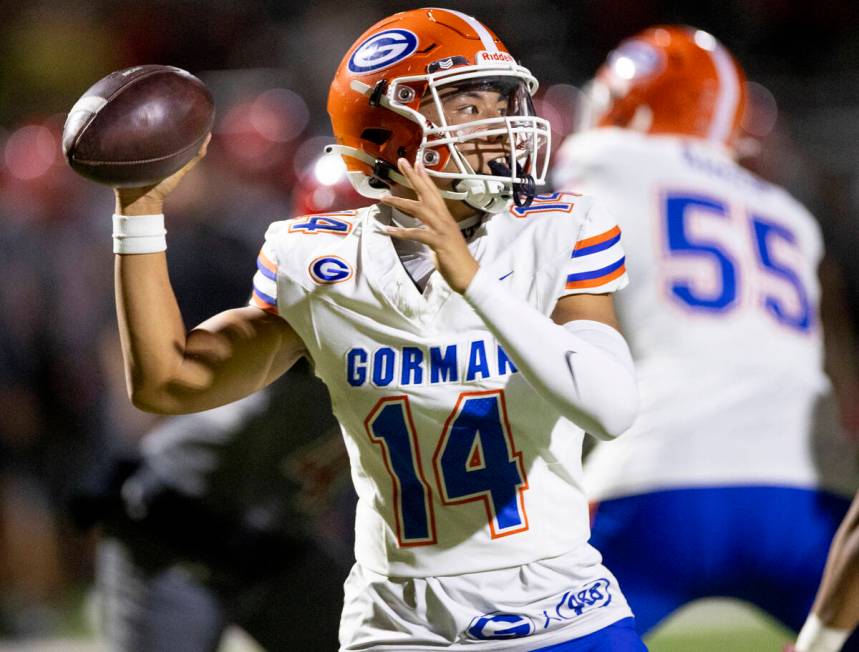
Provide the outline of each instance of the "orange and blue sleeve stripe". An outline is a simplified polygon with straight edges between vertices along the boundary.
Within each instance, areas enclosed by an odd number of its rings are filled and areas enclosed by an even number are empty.
[[[621,233],[619,226],[615,226],[601,234],[577,242],[571,257],[576,258],[604,251],[620,241]]]
[[[277,313],[277,265],[261,250],[257,260],[257,272],[254,276],[253,283],[253,291],[251,299],[251,304],[267,312]]]
[[[617,261],[607,266],[594,270],[584,272],[574,273],[567,276],[565,289],[580,289],[597,287],[621,277],[626,272],[625,263],[625,255]]]
[[[277,265],[269,259],[261,249],[257,259],[257,268],[262,275],[271,280],[276,282],[277,278]]]

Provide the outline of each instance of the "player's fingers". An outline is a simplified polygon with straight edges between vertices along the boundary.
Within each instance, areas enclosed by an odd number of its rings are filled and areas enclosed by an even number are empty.
[[[200,161],[205,155],[207,145],[211,137],[211,133],[205,140],[197,154],[180,168],[180,169],[146,190],[151,190],[163,200],[178,184]]]
[[[178,181],[182,178],[206,156],[208,145],[211,139],[211,133],[209,133],[197,152],[194,157],[187,162],[182,168],[174,174],[172,178],[174,178]]]
[[[401,170],[406,177],[417,197],[414,203],[416,211],[409,214],[419,219],[425,224],[436,230],[441,230],[448,220],[452,221],[451,217],[445,218],[449,213],[437,187],[420,164],[413,168],[406,160],[401,158],[398,162]]]
[[[434,227],[439,230],[450,227],[455,221],[447,206],[439,188],[423,164],[419,161],[413,168],[420,190],[420,199],[426,210]]]
[[[172,179],[178,182],[180,180],[193,168],[199,163],[203,156],[198,153],[195,157],[190,160],[178,171],[172,175],[167,179]]]
[[[213,133],[209,132],[203,143],[200,148],[196,156],[196,158],[200,159],[205,157],[207,153],[207,149],[210,142],[212,138],[212,134]]]
[[[208,145],[212,137],[211,131],[206,137],[195,156],[186,163],[174,176],[177,181],[183,177],[206,156]]]
[[[415,192],[419,200],[425,201],[431,198],[431,190],[428,186],[426,181],[404,157],[398,160],[398,167],[401,173],[406,177],[409,182],[411,187]]]
[[[186,172],[192,168],[201,160],[206,156],[208,145],[211,140],[212,136],[210,132],[202,143],[195,156],[182,168],[183,172]]]
[[[419,242],[431,247],[436,241],[434,234],[426,229],[420,228],[406,228],[389,226],[384,229],[391,237],[403,240],[411,240]]]
[[[418,162],[414,169],[417,176],[425,192],[424,201],[429,201],[437,207],[444,205],[444,200],[438,187],[422,163]]]
[[[421,202],[387,194],[380,196],[380,202],[391,206],[411,216],[423,221],[422,212],[423,214]]]

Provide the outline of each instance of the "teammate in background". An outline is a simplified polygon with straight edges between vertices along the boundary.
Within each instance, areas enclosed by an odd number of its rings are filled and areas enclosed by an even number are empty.
[[[585,464],[586,488],[595,508],[592,543],[618,575],[635,613],[639,631],[644,634],[685,603],[707,596],[728,596],[751,602],[797,631],[808,612],[823,569],[827,548],[849,504],[845,496],[825,490],[813,456],[812,423],[819,400],[830,390],[822,366],[822,335],[818,315],[820,291],[816,273],[823,251],[819,227],[807,210],[783,190],[742,169],[735,160],[744,105],[744,73],[732,56],[712,35],[691,28],[671,26],[651,28],[621,43],[598,72],[590,90],[593,129],[571,136],[560,149],[555,183],[596,196],[620,219],[632,285],[619,299],[618,313],[628,329],[641,395],[641,412],[632,430],[617,442],[598,445]]]
[[[859,493],[857,493],[847,515],[841,525],[832,544],[821,584],[811,611],[799,634],[795,647],[795,652],[838,652],[844,648],[844,643],[859,624]]]
[[[628,349],[616,327],[611,293],[626,284],[621,247],[611,243],[617,227],[591,199],[563,194],[534,197],[534,187],[544,181],[549,152],[549,125],[533,113],[530,99],[538,84],[484,25],[469,16],[447,9],[421,9],[396,14],[371,27],[344,56],[328,96],[333,130],[357,189],[381,202],[364,209],[272,223],[259,257],[252,304],[218,314],[187,333],[169,284],[162,236],[156,236],[147,254],[125,255],[129,222],[137,233],[163,234],[162,202],[191,166],[148,190],[117,190],[116,274],[119,321],[132,400],[147,410],[171,414],[212,408],[258,391],[306,355],[328,387],[346,443],[359,500],[356,525],[356,563],[348,580],[339,637],[342,650],[506,649],[643,650],[631,613],[615,580],[588,542],[588,520],[578,464],[584,431],[609,440],[627,429],[634,418],[637,396]]]

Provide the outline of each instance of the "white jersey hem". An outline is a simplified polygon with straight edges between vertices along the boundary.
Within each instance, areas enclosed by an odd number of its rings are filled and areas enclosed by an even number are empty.
[[[442,647],[433,645],[404,646],[400,644],[386,644],[363,648],[348,648],[340,647],[338,652],[424,652],[435,651],[443,649],[456,651],[467,650],[479,650],[483,652],[522,652],[526,649],[538,652],[542,648],[576,640],[590,635],[626,618],[634,617],[633,613],[627,608],[627,614],[609,613],[599,619],[595,618],[592,624],[596,625],[589,631],[579,633],[571,638],[571,630],[575,627],[572,623],[565,628],[544,636],[511,639],[503,641],[472,641],[466,644],[453,644]],[[521,646],[527,642],[527,649]]]

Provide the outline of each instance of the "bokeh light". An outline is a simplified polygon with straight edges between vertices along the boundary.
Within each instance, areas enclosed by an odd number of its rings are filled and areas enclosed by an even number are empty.
[[[13,132],[6,141],[4,149],[4,160],[11,175],[20,180],[29,180],[34,179],[48,172],[57,159],[59,145],[55,137],[47,127],[40,125],[27,125]]]
[[[345,177],[346,166],[341,156],[337,154],[325,154],[319,158],[314,167],[313,172],[319,183],[325,186],[332,186]]]
[[[293,140],[302,133],[309,120],[309,111],[305,102],[297,93],[285,88],[276,88],[261,93],[251,105],[249,119],[251,124],[258,133],[269,140],[276,142],[287,142]]]
[[[305,140],[296,150],[294,154],[293,163],[295,175],[299,177],[304,176],[307,171],[323,153],[325,146],[336,142],[332,137],[322,136],[317,136]]]

